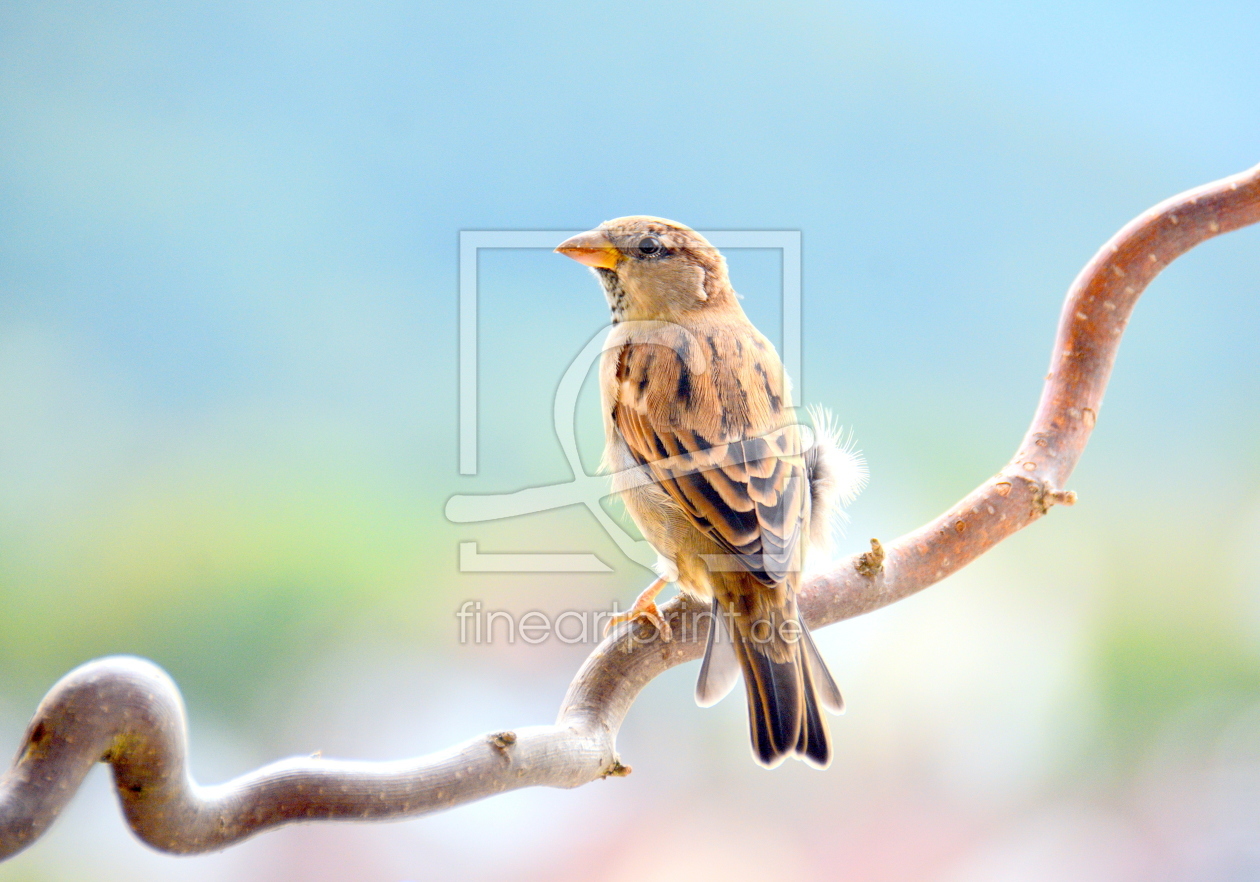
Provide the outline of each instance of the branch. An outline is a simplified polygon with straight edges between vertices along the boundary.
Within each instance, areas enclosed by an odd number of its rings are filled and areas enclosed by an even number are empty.
[[[328,760],[316,757],[283,760],[219,786],[196,785],[188,771],[186,722],[179,690],[163,671],[148,661],[129,657],[102,658],[77,668],[56,684],[38,708],[15,762],[0,781],[0,860],[19,852],[46,831],[96,761],[110,762],[124,813],[137,836],[158,850],[187,854],[221,849],[266,829],[301,820],[390,819],[421,815],[517,788],[540,785],[573,788],[598,778],[629,773],[614,751],[618,728],[641,689],[665,669],[701,656],[708,625],[697,605],[679,597],[662,607],[677,636],[668,644],[655,641],[648,630],[624,629],[602,642],[589,656],[570,685],[556,724],[483,735],[443,752],[412,760],[378,763]],[[1260,221],[1260,168],[1178,195],[1136,218],[1108,242],[1081,272],[1068,293],[1042,397],[1030,428],[1013,458],[1004,468],[937,519],[887,545],[849,559],[803,586],[799,604],[811,628],[817,628],[885,606],[939,581],[1046,513],[1055,503],[1072,504],[1075,495],[1062,490],[1091,434],[1122,333],[1138,296],[1165,266],[1203,240]]]

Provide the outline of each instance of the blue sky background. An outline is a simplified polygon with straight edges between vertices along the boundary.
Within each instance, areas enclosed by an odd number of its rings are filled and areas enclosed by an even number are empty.
[[[1238,2],[713,4],[106,4],[13,2],[0,7],[0,651],[0,739],[14,743],[47,686],[77,663],[112,651],[144,654],[166,667],[187,692],[197,776],[214,783],[291,752],[389,759],[425,753],[491,728],[549,722],[586,647],[459,646],[454,612],[465,599],[516,611],[602,608],[629,600],[647,579],[577,507],[484,525],[450,525],[441,514],[451,493],[495,493],[569,477],[552,428],[551,402],[562,371],[607,317],[601,294],[583,269],[544,250],[484,253],[480,262],[481,472],[457,475],[457,242],[461,229],[584,229],[613,216],[650,212],[706,229],[800,230],[805,320],[801,398],[833,407],[867,454],[873,481],[853,509],[844,552],[920,525],[997,469],[1013,451],[1035,407],[1064,290],[1095,250],[1131,217],[1167,196],[1260,162],[1260,5]],[[403,825],[306,827],[269,834],[219,856],[179,860],[152,854],[126,835],[100,769],[50,835],[0,871],[0,879],[118,878],[401,879],[426,877],[631,878],[638,861],[622,837],[655,836],[664,873],[878,880],[1234,879],[1259,870],[1260,741],[1260,230],[1208,242],[1163,273],[1136,311],[1091,445],[1071,483],[1081,498],[923,596],[819,635],[851,709],[834,723],[838,759],[824,775],[794,765],[766,775],[750,763],[739,702],[700,712],[690,701],[694,665],[661,677],[634,708],[620,742],[634,776],[570,793],[531,791]],[[593,551],[617,570],[608,576],[460,574],[456,546],[474,539],[483,551]],[[780,266],[773,251],[731,252],[732,277],[756,323],[777,336]],[[599,415],[589,388],[574,419],[590,467],[599,453]],[[503,844],[493,856],[481,845],[489,823]]]

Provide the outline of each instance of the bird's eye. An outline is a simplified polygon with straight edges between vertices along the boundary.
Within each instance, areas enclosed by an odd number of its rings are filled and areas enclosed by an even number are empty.
[[[648,257],[655,256],[661,253],[663,249],[662,243],[656,237],[648,236],[640,240],[637,247],[641,254]]]

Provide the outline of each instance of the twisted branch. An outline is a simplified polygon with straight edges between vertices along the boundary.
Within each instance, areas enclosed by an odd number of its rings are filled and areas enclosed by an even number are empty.
[[[571,683],[556,724],[483,735],[443,752],[407,761],[374,763],[306,757],[283,760],[219,786],[196,785],[188,770],[185,713],[177,686],[153,663],[130,657],[102,658],[75,669],[54,686],[37,710],[15,762],[0,781],[0,860],[11,856],[38,838],[57,816],[95,761],[110,762],[124,813],[137,836],[158,850],[187,854],[221,849],[266,829],[301,820],[381,819],[417,816],[517,788],[540,785],[574,788],[597,778],[626,773],[615,752],[616,732],[640,690],[660,672],[701,655],[707,630],[694,605],[679,597],[662,607],[678,635],[672,642],[647,641],[635,630],[615,634],[593,650]],[[1074,495],[1061,490],[1080,456],[1094,426],[1122,332],[1139,294],[1168,263],[1208,238],[1260,221],[1260,168],[1183,193],[1149,210],[1118,232],[1083,269],[1068,293],[1044,390],[1035,417],[1015,456],[1004,468],[937,519],[887,545],[849,559],[803,586],[799,604],[812,629],[883,607],[939,581]],[[686,629],[684,616],[703,625]]]

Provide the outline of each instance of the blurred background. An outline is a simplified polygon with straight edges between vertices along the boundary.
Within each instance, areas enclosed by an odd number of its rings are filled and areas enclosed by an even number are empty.
[[[1093,252],[1127,220],[1163,198],[1260,162],[1260,5],[1239,0],[1058,3],[1037,11],[999,1],[747,4],[3,3],[0,22],[0,751],[13,750],[44,691],[76,664],[109,653],[143,654],[171,672],[188,701],[194,775],[214,784],[291,753],[383,760],[425,754],[491,729],[550,722],[588,645],[461,645],[455,613],[466,600],[511,612],[603,609],[628,602],[649,579],[579,506],[483,524],[449,524],[442,512],[452,494],[491,494],[570,479],[550,412],[559,377],[608,314],[588,272],[543,248],[481,252],[479,472],[458,471],[458,239],[460,230],[579,230],[614,216],[651,212],[709,230],[801,230],[805,350],[799,399],[832,407],[866,453],[872,475],[838,551],[847,554],[922,524],[987,477],[1011,456],[1035,408],[1064,291]],[[101,766],[45,838],[0,869],[7,880],[765,879],[940,880],[1247,880],[1260,878],[1260,229],[1209,241],[1164,272],[1136,310],[1091,445],[1069,485],[1080,497],[947,581],[894,607],[822,630],[817,639],[848,699],[830,770],[755,767],[738,696],[706,711],[692,704],[693,663],[657,679],[633,708],[618,743],[634,774],[571,791],[529,790],[400,824],[324,824],[272,831],[218,855],[179,859],[149,851],[127,832]],[[460,573],[457,545],[474,540],[480,552],[592,552],[612,574]],[[780,254],[755,249],[727,254],[754,321],[781,341]],[[588,471],[596,465],[602,429],[589,383],[573,420]]]

